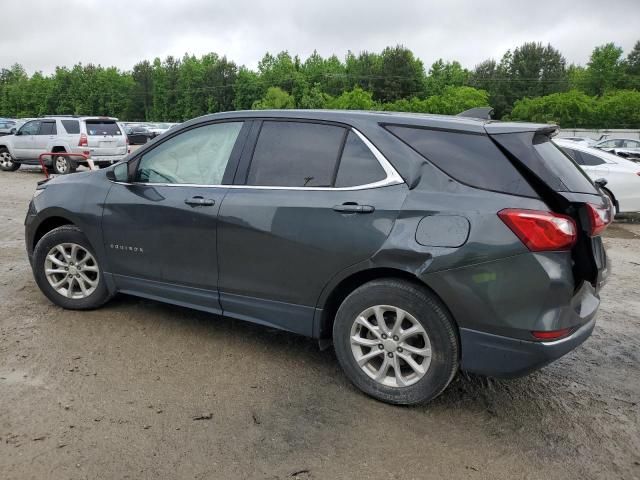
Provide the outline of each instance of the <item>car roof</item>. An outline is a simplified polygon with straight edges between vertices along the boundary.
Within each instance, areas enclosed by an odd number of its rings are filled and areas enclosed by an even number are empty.
[[[184,126],[209,120],[238,118],[257,119],[272,118],[276,119],[282,118],[330,121],[348,124],[369,121],[384,124],[395,124],[399,123],[414,126],[481,133],[510,133],[527,131],[550,130],[558,129],[556,125],[510,122],[502,122],[491,120],[455,116],[417,113],[350,110],[304,110],[289,109],[285,110],[245,110],[210,114],[185,122]]]

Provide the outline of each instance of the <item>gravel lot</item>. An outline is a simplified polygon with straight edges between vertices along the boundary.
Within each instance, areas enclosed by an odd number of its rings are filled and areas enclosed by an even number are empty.
[[[36,289],[23,245],[23,219],[36,181],[43,177],[36,169],[11,173],[0,172],[0,398],[0,479],[125,478],[396,479],[464,478],[473,479],[640,478],[640,223],[618,223],[609,228],[606,241],[614,272],[603,292],[603,302],[594,335],[573,353],[527,378],[507,382],[460,374],[443,395],[429,405],[413,408],[392,407],[369,399],[352,387],[341,372],[332,350],[320,352],[312,340],[219,317],[121,295],[98,312],[68,312],[54,306]]]

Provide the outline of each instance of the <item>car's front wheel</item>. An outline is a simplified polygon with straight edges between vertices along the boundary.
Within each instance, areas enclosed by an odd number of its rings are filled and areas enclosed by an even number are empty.
[[[100,306],[106,302],[110,296],[97,257],[85,235],[76,226],[61,226],[45,234],[36,245],[32,265],[36,282],[43,293],[54,303],[64,308],[78,310],[92,309]]]
[[[7,148],[3,147],[0,150],[0,170],[5,171],[14,171],[20,168],[20,163],[14,162]]]
[[[333,340],[337,357],[348,378],[359,388],[370,396],[389,403],[410,405],[432,400],[444,390],[456,374],[459,362],[459,346],[454,323],[443,304],[429,291],[413,283],[395,279],[383,279],[370,282],[358,288],[345,299],[337,313],[333,329]]]

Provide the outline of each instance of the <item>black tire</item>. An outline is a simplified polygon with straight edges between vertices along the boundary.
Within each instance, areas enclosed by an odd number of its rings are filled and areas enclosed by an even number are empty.
[[[395,279],[379,279],[363,285],[350,294],[343,302],[337,312],[333,328],[333,339],[336,355],[340,364],[351,382],[365,393],[379,400],[392,404],[411,405],[430,401],[442,393],[457,373],[459,366],[459,349],[457,328],[441,301],[426,289],[407,281]],[[427,333],[431,348],[431,361],[423,376],[414,384],[399,387],[383,385],[369,376],[358,364],[351,347],[351,330],[357,317],[367,309],[377,305],[387,305],[401,308],[417,320]],[[383,357],[390,354],[382,352]]]
[[[60,175],[64,175],[72,173],[76,171],[77,167],[77,163],[70,158],[72,157],[64,156],[53,156],[52,161],[52,169],[56,174]]]
[[[21,164],[14,162],[9,153],[8,149],[5,147],[0,147],[0,170],[5,171],[15,171],[20,168]]]
[[[49,232],[42,237],[35,247],[32,266],[35,280],[40,289],[53,303],[66,309],[77,310],[86,310],[98,308],[111,298],[103,274],[95,253],[87,238],[77,226],[66,225],[57,228]],[[98,283],[93,292],[84,298],[68,298],[57,291],[50,283],[45,274],[45,260],[50,251],[58,245],[67,243],[76,244],[82,247],[93,256],[98,267],[97,279]]]

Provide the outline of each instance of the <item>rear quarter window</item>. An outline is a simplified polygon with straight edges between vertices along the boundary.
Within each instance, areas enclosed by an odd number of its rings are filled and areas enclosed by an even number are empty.
[[[62,120],[61,122],[65,131],[69,134],[79,134],[80,132],[80,128],[79,121],[75,120]]]
[[[484,135],[434,130],[416,127],[394,126],[389,125],[385,128],[455,180],[472,187],[522,196],[537,197],[536,193],[524,178],[488,136]]]

